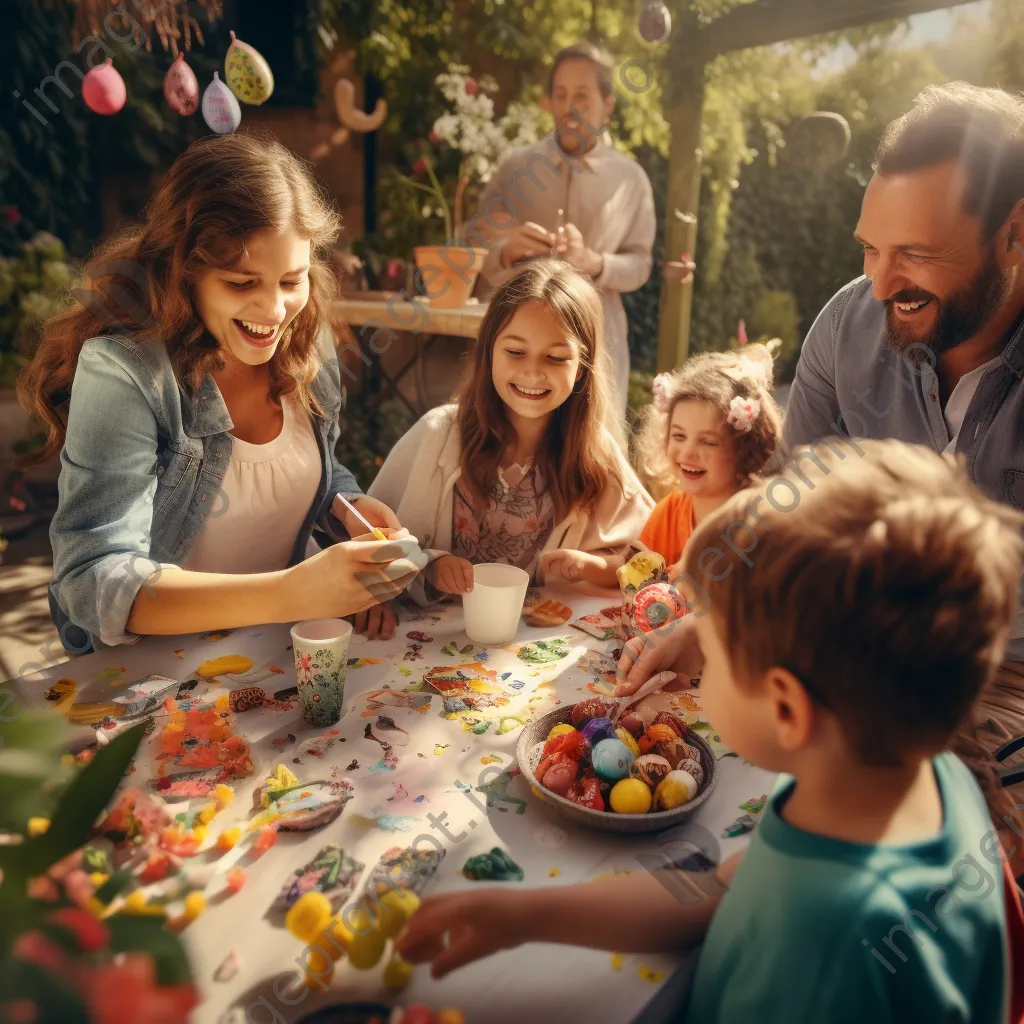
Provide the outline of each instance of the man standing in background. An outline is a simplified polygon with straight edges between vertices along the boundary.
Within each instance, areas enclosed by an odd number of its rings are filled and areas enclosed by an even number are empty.
[[[611,382],[621,415],[626,411],[629,371],[628,327],[620,294],[637,290],[649,279],[656,226],[652,187],[640,164],[614,149],[607,137],[608,123],[615,105],[611,60],[593,45],[581,42],[556,54],[542,105],[556,120],[553,135],[537,143],[516,149],[491,179],[477,215],[489,225],[490,249],[481,275],[493,289],[513,274],[517,262],[556,254],[590,277],[601,292]]]

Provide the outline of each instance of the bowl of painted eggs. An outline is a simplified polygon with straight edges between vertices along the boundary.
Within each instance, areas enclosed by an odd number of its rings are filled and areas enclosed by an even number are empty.
[[[525,728],[517,745],[517,761],[534,795],[578,823],[604,831],[634,833],[651,832],[669,828],[686,819],[707,799],[717,782],[717,761],[708,743],[671,711],[630,710],[613,723],[610,718],[617,703],[594,697],[549,713]]]

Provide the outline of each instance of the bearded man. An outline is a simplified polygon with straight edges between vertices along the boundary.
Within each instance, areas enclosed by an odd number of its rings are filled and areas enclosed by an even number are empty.
[[[788,450],[837,435],[846,440],[829,442],[855,460],[857,438],[893,438],[957,455],[982,491],[1024,512],[1024,97],[958,82],[924,90],[910,111],[889,125],[879,145],[874,176],[867,187],[855,236],[864,253],[864,276],[843,287],[819,314],[803,346],[785,417],[784,436]],[[1024,735],[1024,613],[1019,611],[1003,664],[953,747],[978,774],[1017,874],[1024,870],[1024,801],[1003,788],[991,753],[1012,737]],[[886,694],[871,694],[884,716]],[[970,529],[970,524],[950,523],[950,529]],[[813,459],[813,448],[799,457]],[[908,601],[928,598],[907,594]]]

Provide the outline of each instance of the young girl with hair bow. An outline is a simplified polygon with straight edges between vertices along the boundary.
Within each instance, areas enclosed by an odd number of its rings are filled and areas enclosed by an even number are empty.
[[[704,353],[689,359],[679,371],[660,374],[654,379],[652,403],[645,411],[640,448],[643,469],[657,489],[667,493],[656,506],[639,538],[648,548],[662,555],[669,566],[675,566],[697,524],[741,489],[750,486],[775,451],[781,434],[782,412],[771,395],[772,358],[766,347],[748,344],[742,351]]]

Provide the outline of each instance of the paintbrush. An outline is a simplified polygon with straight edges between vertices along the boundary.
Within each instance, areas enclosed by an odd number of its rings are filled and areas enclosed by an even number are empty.
[[[372,534],[378,540],[384,541],[389,539],[379,528],[372,526],[360,512],[343,495],[340,494],[336,495],[345,506]]]

